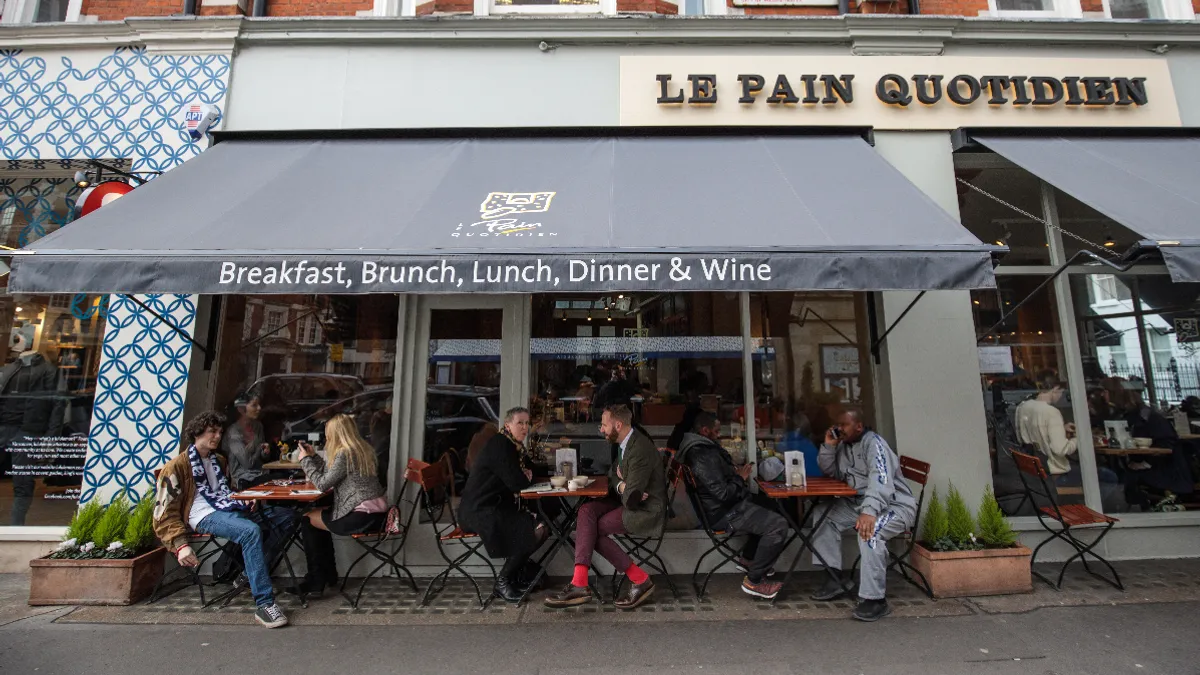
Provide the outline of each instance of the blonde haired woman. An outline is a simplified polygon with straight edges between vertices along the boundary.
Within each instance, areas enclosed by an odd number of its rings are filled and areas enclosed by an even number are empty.
[[[377,477],[377,464],[374,450],[360,435],[352,419],[346,415],[337,415],[327,422],[325,428],[326,457],[322,459],[309,444],[301,442],[300,462],[308,480],[322,491],[333,490],[333,506],[310,510],[302,531],[308,569],[300,589],[306,593],[319,593],[339,580],[331,533],[345,536],[379,530],[382,526],[389,508],[384,491]]]

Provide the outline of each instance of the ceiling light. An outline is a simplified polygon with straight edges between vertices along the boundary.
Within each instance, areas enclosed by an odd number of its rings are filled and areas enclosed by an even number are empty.
[[[19,312],[23,311],[23,308],[19,306],[17,308],[16,306],[16,311]]]
[[[1116,243],[1114,239],[1111,235],[1106,233],[1105,238],[1103,245],[1107,248],[1111,248],[1116,246]]]
[[[587,321],[592,321],[592,314],[591,310],[589,310],[587,316]]]
[[[81,170],[74,173],[74,179],[76,186],[82,189],[87,187],[92,184],[92,182],[86,171]]]
[[[612,316],[612,312],[610,308],[607,314],[607,321],[611,322],[613,320]]]
[[[973,300],[973,302],[975,305],[979,305],[981,304],[979,300]]]

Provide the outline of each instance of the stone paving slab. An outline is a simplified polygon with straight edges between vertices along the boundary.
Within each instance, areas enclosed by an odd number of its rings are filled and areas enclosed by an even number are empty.
[[[715,575],[703,600],[697,597],[688,577],[674,577],[680,595],[676,599],[660,577],[652,602],[628,613],[613,608],[607,581],[601,591],[605,601],[566,609],[547,609],[540,602],[550,590],[535,593],[531,602],[518,608],[496,600],[481,611],[473,587],[463,579],[452,579],[427,607],[420,607],[420,595],[388,578],[370,581],[356,610],[338,593],[328,592],[302,609],[294,596],[279,593],[278,599],[296,625],[499,625],[565,623],[629,623],[675,621],[739,621],[797,619],[846,619],[853,609],[853,599],[814,603],[806,596],[823,580],[819,573],[797,574],[776,605],[742,594],[739,575]],[[889,578],[889,597],[895,617],[936,617],[1020,613],[1044,607],[1200,601],[1200,559],[1118,562],[1117,566],[1127,587],[1125,593],[1090,577],[1080,564],[1070,567],[1061,593],[1035,579],[1034,592],[1019,595],[933,600],[896,575]],[[198,591],[189,587],[155,603],[123,607],[79,607],[56,621],[71,623],[152,624],[253,624],[253,602],[247,593],[235,599],[228,607],[200,609]],[[545,589],[558,589],[567,580],[554,578]],[[1046,565],[1043,571],[1057,574],[1058,566]]]

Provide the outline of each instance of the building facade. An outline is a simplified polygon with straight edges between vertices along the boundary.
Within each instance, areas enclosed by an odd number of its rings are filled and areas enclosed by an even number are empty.
[[[1193,376],[1200,358],[1177,326],[1200,313],[1196,293],[1157,257],[1120,273],[1076,263],[1041,291],[1037,285],[1083,250],[1115,260],[1144,237],[989,144],[988,130],[1033,134],[1084,128],[1133,137],[1200,127],[1200,51],[1192,7],[1172,4],[920,3],[917,11],[965,16],[907,16],[908,3],[830,3],[624,4],[331,3],[320,15],[375,18],[202,18],[207,14],[255,14],[255,6],[199,4],[199,18],[122,19],[122,3],[87,0],[64,11],[79,22],[1,28],[0,86],[28,99],[0,132],[9,166],[9,246],[21,248],[70,221],[74,169],[95,158],[137,171],[170,169],[208,145],[188,139],[180,110],[197,100],[220,107],[228,145],[272,137],[332,143],[345,136],[455,139],[662,136],[705,138],[803,133],[870,140],[870,152],[980,241],[1005,247],[992,288],[917,291],[893,286],[785,289],[729,282],[706,289],[657,289],[613,274],[579,291],[433,292],[422,290],[257,292],[246,283],[229,292],[70,296],[7,294],[15,331],[25,313],[62,370],[75,345],[43,336],[69,308],[74,323],[49,332],[79,337],[79,356],[95,374],[66,390],[85,396],[69,410],[92,408],[71,430],[88,437],[78,496],[84,500],[146,490],[150,473],[172,453],[182,417],[259,396],[269,437],[285,444],[315,433],[331,411],[350,412],[387,462],[392,490],[407,459],[451,457],[464,476],[478,432],[516,404],[533,409],[545,445],[573,447],[585,469],[607,466],[606,448],[591,432],[597,407],[610,400],[633,400],[643,424],[664,447],[690,407],[717,412],[733,454],[754,459],[785,448],[844,408],[860,409],[899,451],[933,463],[934,481],[976,496],[990,483],[1002,497],[1014,489],[1010,464],[1012,411],[1047,370],[1069,385],[1061,410],[1080,429],[1075,475],[1058,494],[1118,515],[1122,522],[1106,541],[1109,557],[1200,555],[1194,512],[1160,512],[1125,490],[1131,470],[1100,438],[1106,420],[1088,402],[1105,387],[1134,392],[1156,407],[1200,394]],[[373,226],[389,199],[386,167],[364,160],[335,182],[314,168],[310,202],[282,203],[222,248],[257,248],[308,210],[324,220],[323,250],[337,250],[340,233]],[[729,169],[682,152],[671,170],[647,179],[666,203],[693,204],[723,184],[744,187]],[[663,556],[680,572],[691,566],[705,541],[681,496]],[[842,176],[879,222],[903,221],[886,194],[850,171]],[[62,523],[0,530],[15,558],[56,538]],[[1180,503],[1191,503],[1194,451],[1180,445],[1183,464],[1164,470]],[[63,123],[51,97],[35,90],[79,98],[78,121]],[[410,538],[412,566],[437,560],[432,542]],[[248,192],[276,190],[269,171],[240,177]],[[747,187],[745,220],[727,227],[761,227],[754,192]],[[265,17],[304,14],[300,4],[266,2]],[[168,318],[204,350],[154,319],[134,298]],[[1017,512],[1016,524],[1032,538],[1040,531],[1032,515]],[[801,164],[837,166],[814,145]],[[196,184],[197,204],[232,196]],[[107,53],[94,46],[116,35],[126,44]],[[838,15],[750,20],[752,14]],[[410,187],[421,178],[396,168],[395,179]],[[677,223],[643,222],[648,237]],[[1013,21],[1008,18],[1068,17],[1070,22]],[[1106,18],[1172,18],[1172,22],[1110,21]],[[39,482],[39,499],[57,487]],[[701,20],[671,14],[726,15]]]

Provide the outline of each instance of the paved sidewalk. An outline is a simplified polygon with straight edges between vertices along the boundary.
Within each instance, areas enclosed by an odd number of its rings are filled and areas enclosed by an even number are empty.
[[[471,586],[463,580],[452,580],[428,607],[419,607],[419,596],[390,579],[372,580],[357,611],[335,592],[310,601],[308,609],[299,607],[293,595],[278,595],[295,625],[329,626],[346,625],[482,625],[622,623],[820,619],[846,619],[853,607],[852,598],[825,603],[809,601],[807,595],[822,579],[818,573],[798,575],[776,605],[747,596],[740,591],[740,575],[716,575],[705,598],[698,600],[687,577],[674,578],[681,594],[675,599],[660,578],[653,601],[635,611],[622,613],[612,606],[607,582],[602,590],[606,601],[560,611],[544,608],[540,601],[547,591],[535,594],[533,602],[518,608],[495,600],[481,612]],[[1072,566],[1061,593],[1035,580],[1034,593],[962,599],[932,600],[897,576],[888,580],[894,618],[943,617],[1022,613],[1045,607],[1117,605],[1200,601],[1200,559],[1118,562],[1127,591],[1122,592],[1087,575],[1081,565]],[[58,623],[140,624],[253,625],[253,604],[247,593],[228,606],[199,609],[199,597],[194,588],[182,590],[152,605],[144,603],[129,607],[83,607],[59,610]],[[0,575],[0,623],[51,610],[25,607],[23,599],[29,583],[26,575]],[[555,588],[565,581],[556,580],[547,588]]]

